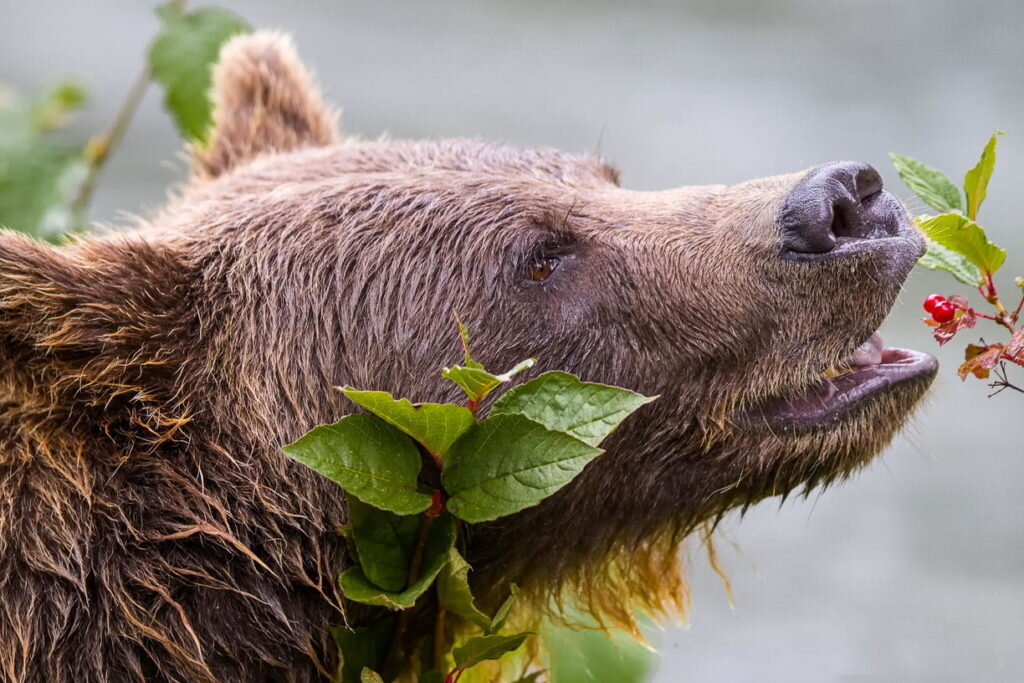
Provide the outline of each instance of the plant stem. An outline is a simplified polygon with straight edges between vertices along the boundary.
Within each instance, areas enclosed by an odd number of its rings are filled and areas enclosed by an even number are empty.
[[[77,222],[84,222],[99,177],[107,160],[120,144],[147,90],[153,74],[147,63],[132,85],[116,116],[109,129],[104,133],[96,136],[87,143],[86,152],[87,169],[86,175],[72,203],[71,208]],[[172,4],[182,11],[186,8],[187,0],[171,0]]]
[[[991,319],[1009,330],[1011,334],[1016,332],[1015,325],[1019,311],[1019,306],[1017,312],[1013,313],[1008,312],[1003,305],[998,295],[991,273],[987,272],[983,274],[984,280],[983,284],[978,287],[979,292],[985,300],[995,307],[997,311],[997,315],[993,317],[982,314],[977,314],[979,317]]]
[[[976,317],[995,321],[999,323],[999,318],[976,311],[978,310],[974,310],[968,305],[961,305],[953,303],[954,308],[962,311],[966,311],[973,310],[974,314]]]
[[[108,159],[121,142],[148,88],[152,75],[150,68],[146,66],[135,80],[110,127],[106,132],[96,136],[87,144],[86,151],[87,172],[72,203],[72,211],[77,220],[85,219],[99,177]]]
[[[1004,314],[1007,313],[999,298],[992,275],[993,274],[985,272],[984,277],[984,286],[985,290],[982,293],[985,298],[997,309],[1000,314]]]
[[[403,652],[402,643],[409,619],[409,610],[402,610],[397,619],[391,642],[384,666],[385,680],[394,680],[401,671],[401,661]],[[416,545],[407,576],[406,587],[410,586],[418,580],[429,532],[436,518],[428,516],[423,516],[420,523]]]
[[[444,663],[444,655],[446,650],[445,633],[445,624],[446,610],[439,605],[435,620],[433,658],[433,669],[440,672]]]
[[[988,387],[995,389],[994,393],[989,394],[989,399],[1007,389],[1011,389],[1024,394],[1024,389],[1009,382],[1006,372],[1005,364],[1001,362],[995,370],[995,374],[1000,380],[995,382],[990,383]]]
[[[1004,310],[995,319],[996,323],[1005,327],[1009,330],[1011,334],[1015,333],[1016,329],[1014,325],[1013,318],[1009,313]]]
[[[1001,354],[1001,359],[1009,361],[1015,363],[1015,364],[1024,366],[1024,360],[1019,359],[1006,353]]]

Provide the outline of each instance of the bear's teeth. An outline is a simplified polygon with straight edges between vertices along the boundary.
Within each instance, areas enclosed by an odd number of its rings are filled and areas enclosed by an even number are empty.
[[[853,369],[847,365],[840,366],[832,365],[823,372],[823,376],[828,379],[832,379],[841,375],[849,373]]]

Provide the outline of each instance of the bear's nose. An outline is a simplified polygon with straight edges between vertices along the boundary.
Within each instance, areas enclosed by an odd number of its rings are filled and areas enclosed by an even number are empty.
[[[780,210],[779,221],[784,249],[789,252],[817,254],[831,251],[844,242],[893,236],[900,227],[894,213],[894,203],[882,189],[883,184],[879,173],[870,165],[860,162],[843,161],[820,165],[810,170],[787,195]]]

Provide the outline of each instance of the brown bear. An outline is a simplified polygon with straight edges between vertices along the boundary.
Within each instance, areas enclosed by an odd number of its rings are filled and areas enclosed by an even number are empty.
[[[215,73],[215,125],[208,145],[193,150],[193,177],[159,214],[129,230],[83,236],[57,248],[8,232],[0,233],[0,674],[5,681],[306,681],[329,677],[337,662],[329,626],[376,619],[376,611],[346,606],[335,581],[348,562],[338,529],[348,514],[341,489],[281,454],[280,448],[315,426],[354,411],[334,385],[386,390],[421,401],[456,401],[459,390],[437,374],[461,352],[451,313],[456,308],[474,335],[476,357],[493,369],[535,356],[538,370],[556,369],[661,397],[629,419],[577,481],[537,507],[473,530],[467,551],[478,583],[502,591],[513,580],[537,603],[570,590],[609,612],[677,600],[676,545],[697,526],[738,506],[839,480],[877,454],[897,431],[933,379],[935,360],[915,351],[883,348],[876,333],[922,248],[922,241],[870,165],[846,162],[739,184],[641,192],[620,188],[617,171],[599,158],[465,140],[367,142],[343,137],[285,37],[260,32],[228,43]]]

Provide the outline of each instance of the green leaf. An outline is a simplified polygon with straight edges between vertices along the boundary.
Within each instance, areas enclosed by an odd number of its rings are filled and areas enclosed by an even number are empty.
[[[624,389],[602,384],[582,382],[571,374],[554,371],[545,373],[536,378],[505,393],[492,406],[489,415],[520,413],[552,430],[568,433],[583,442],[596,447],[627,417],[641,406],[656,399]]]
[[[248,24],[233,12],[218,8],[204,8],[186,12],[175,4],[170,3],[158,6],[157,11],[163,28],[149,49],[149,64],[154,76],[165,88],[165,105],[185,139],[202,142],[206,140],[212,119],[212,104],[209,96],[212,80],[212,68],[218,58],[222,45],[232,37],[250,30]]]
[[[494,634],[500,632],[504,627],[511,613],[512,608],[516,600],[519,590],[517,585],[513,583],[510,586],[510,594],[496,612],[487,630],[487,634]]]
[[[73,200],[87,171],[82,147],[57,142],[52,132],[65,124],[70,115],[85,103],[85,91],[75,83],[61,83],[31,103],[12,97],[0,101],[0,227],[8,227],[43,239],[53,239],[78,227],[78,218],[72,208]]]
[[[585,466],[602,451],[561,432],[551,430],[519,413],[493,416],[474,426],[452,446],[442,474],[443,484],[450,496],[446,507],[457,517],[471,523],[487,521],[509,515],[537,504],[570,482]]]
[[[617,630],[601,631],[588,620],[577,628],[545,622],[541,630],[541,638],[547,657],[549,683],[603,683],[610,680],[619,683],[640,683],[649,679],[657,659],[655,653],[625,632]]]
[[[374,671],[368,668],[364,667],[361,672],[360,683],[384,683],[382,677]]]
[[[356,546],[358,559],[365,575],[369,581],[387,591],[401,592],[405,587],[422,517],[418,515],[402,516],[365,504],[353,497],[348,500],[350,514],[351,536]]]
[[[538,671],[526,675],[520,678],[512,683],[536,683],[544,672],[542,671]]]
[[[86,173],[86,165],[80,150],[40,142],[20,148],[0,151],[0,226],[12,228],[42,239],[52,240],[79,227],[71,204]]]
[[[66,81],[58,83],[35,98],[27,100],[0,86],[0,153],[9,148],[17,148],[45,137],[45,133],[64,127],[72,115],[84,107],[87,100],[87,93],[83,86],[73,81]]]
[[[32,124],[37,131],[43,132],[61,128],[66,124],[68,115],[84,107],[87,100],[87,92],[81,84],[70,81],[61,83],[51,89],[38,101],[32,107],[30,113]]]
[[[521,362],[504,374],[495,376],[478,365],[467,367],[456,365],[442,371],[442,376],[455,383],[463,389],[471,401],[478,402],[484,398],[494,389],[504,383],[508,382],[516,375],[534,365],[535,359],[528,359]]]
[[[545,629],[543,637],[549,658],[549,679],[551,683],[603,683],[610,680],[619,683],[640,683],[647,680],[652,668],[654,656],[624,633],[611,637],[599,630],[574,630],[567,628]]]
[[[383,666],[390,644],[394,628],[394,618],[389,616],[373,620],[372,625],[353,629],[339,626],[330,630],[338,646],[342,663],[341,683],[361,683],[361,673],[364,668],[376,670]]]
[[[457,669],[467,669],[483,661],[499,659],[506,654],[514,651],[519,648],[528,637],[533,634],[527,632],[513,635],[488,635],[471,638],[462,646],[455,648],[453,655]]]
[[[420,455],[412,441],[398,430],[378,418],[368,415],[350,415],[334,424],[317,427],[296,442],[285,447],[284,453],[339,484],[346,492],[368,504],[403,515],[416,514],[425,511],[432,503],[432,496],[419,490],[418,479],[422,463]]]
[[[412,584],[402,591],[387,591],[373,584],[359,566],[348,569],[341,575],[340,586],[345,597],[356,602],[398,610],[411,608],[418,598],[428,590],[449,559],[449,552],[455,542],[455,527],[453,518],[445,513],[433,523],[426,544],[418,577]]]
[[[927,251],[918,261],[917,265],[935,270],[941,270],[951,273],[956,279],[965,284],[976,287],[980,285],[983,280],[980,270],[963,256],[946,248],[931,240],[926,238],[927,246]]]
[[[977,164],[965,174],[964,186],[967,202],[967,216],[972,220],[976,220],[978,211],[987,194],[987,186],[993,172],[996,159],[997,137],[1005,132],[997,130],[988,141]]]
[[[936,169],[912,158],[891,152],[890,157],[899,175],[906,185],[919,197],[929,205],[941,212],[964,211],[959,189],[948,176]]]
[[[971,263],[980,268],[983,273],[995,273],[1003,263],[1007,252],[989,241],[982,227],[972,220],[956,213],[947,213],[929,217],[919,217],[916,222],[926,237],[949,250],[962,255]]]
[[[483,365],[475,361],[472,357],[470,351],[470,337],[468,330],[462,322],[457,312],[453,311],[461,341],[464,349],[464,365],[469,368],[483,369]]]
[[[450,447],[475,421],[473,413],[463,406],[431,403],[413,404],[408,399],[395,400],[390,393],[379,391],[362,391],[346,386],[339,390],[351,400],[401,430],[424,446],[432,455],[439,459],[443,459]]]
[[[429,671],[421,675],[420,683],[444,683],[445,679],[445,674],[437,671]]]
[[[448,611],[459,615],[485,630],[491,626],[491,620],[476,607],[468,580],[468,575],[471,569],[469,565],[456,549],[452,548],[449,552],[449,560],[439,575],[437,581],[437,591],[440,604]]]
[[[442,376],[458,385],[466,394],[471,401],[477,402],[487,395],[502,382],[494,375],[481,368],[467,367],[456,365],[442,370]]]

